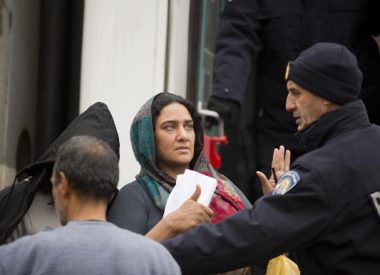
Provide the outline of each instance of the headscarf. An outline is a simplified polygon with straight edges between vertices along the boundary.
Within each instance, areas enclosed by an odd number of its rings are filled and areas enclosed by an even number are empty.
[[[157,166],[155,152],[154,125],[154,120],[158,111],[172,103],[179,103],[185,106],[193,119],[195,135],[194,154],[193,158],[189,165],[189,168],[202,174],[215,178],[217,181],[217,187],[209,206],[214,212],[214,216],[211,222],[216,223],[235,213],[241,209],[245,208],[242,200],[229,180],[224,176],[213,169],[203,152],[203,131],[201,118],[192,104],[182,97],[168,93],[160,93],[148,100],[141,108],[135,117],[132,124],[130,133],[132,146],[135,156],[141,167],[141,171],[136,177],[137,181],[143,185],[159,209],[164,210],[168,197],[175,185],[175,180],[169,176]]]

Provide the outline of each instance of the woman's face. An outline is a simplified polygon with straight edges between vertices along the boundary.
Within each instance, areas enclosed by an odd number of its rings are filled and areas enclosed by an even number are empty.
[[[169,174],[168,171],[181,171],[187,168],[193,158],[194,152],[195,133],[194,130],[192,117],[184,105],[174,102],[164,107],[157,118],[155,128],[155,138],[156,158],[157,166],[161,169]]]

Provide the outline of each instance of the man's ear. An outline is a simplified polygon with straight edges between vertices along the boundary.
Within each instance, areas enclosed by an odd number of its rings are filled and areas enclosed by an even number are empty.
[[[63,196],[67,196],[68,195],[70,190],[70,186],[67,178],[63,171],[59,171],[61,172],[58,172],[59,183],[58,185],[60,186],[56,186],[56,187]]]
[[[118,192],[117,190],[116,193],[115,191],[107,202],[108,204],[112,202],[116,196]]]

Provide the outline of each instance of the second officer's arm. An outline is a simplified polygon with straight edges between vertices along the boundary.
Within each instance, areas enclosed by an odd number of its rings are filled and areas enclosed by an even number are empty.
[[[301,179],[293,188],[283,195],[271,195],[265,196],[258,200],[251,209],[243,210],[223,221],[212,225],[203,225],[187,233],[170,240],[162,242],[176,259],[184,273],[197,274],[222,272],[253,264],[264,265],[270,259],[283,253],[308,244],[314,241],[318,241],[318,237],[322,235],[329,220],[329,205],[324,187],[313,173],[300,167],[296,167]]]

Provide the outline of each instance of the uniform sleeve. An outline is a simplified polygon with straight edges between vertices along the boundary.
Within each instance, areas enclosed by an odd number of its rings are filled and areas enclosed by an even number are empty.
[[[225,98],[234,100],[242,104],[244,99],[244,94],[251,70],[252,60],[258,53],[262,47],[261,42],[258,35],[259,31],[259,23],[257,17],[257,0],[235,0],[233,1],[227,1],[225,8],[221,17],[220,22],[216,45],[216,54],[214,70],[213,96]]]
[[[372,35],[376,36],[380,34],[380,1],[376,0],[373,0],[369,17],[369,23],[370,31]]]
[[[145,191],[141,185],[137,182],[133,182],[124,186],[118,193],[113,203],[108,212],[107,219],[109,222],[113,223],[119,227],[130,230],[136,233],[144,235],[148,232],[148,228],[149,212],[145,196]]]
[[[252,264],[265,265],[268,260],[282,253],[309,245],[318,240],[329,220],[329,207],[324,188],[311,173],[301,175],[301,179],[295,187],[283,195],[273,195],[265,196],[258,200],[251,209],[242,210],[224,221],[213,225],[203,225],[187,233],[170,240],[163,242],[179,264],[184,273],[198,274],[227,271]]]

